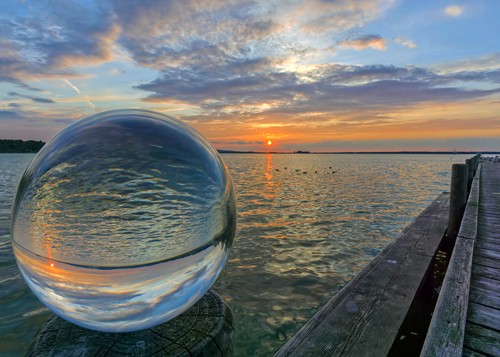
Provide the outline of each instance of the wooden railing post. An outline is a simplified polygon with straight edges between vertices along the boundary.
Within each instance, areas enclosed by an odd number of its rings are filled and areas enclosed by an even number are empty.
[[[470,192],[470,188],[471,190],[472,183],[475,173],[475,158],[470,158],[472,159],[466,159],[466,164],[468,168],[467,190],[467,196]]]
[[[469,169],[467,164],[452,164],[452,172],[450,194],[450,208],[448,228],[448,232],[447,234],[448,238],[454,241],[458,233],[465,208],[467,199],[468,173]]]

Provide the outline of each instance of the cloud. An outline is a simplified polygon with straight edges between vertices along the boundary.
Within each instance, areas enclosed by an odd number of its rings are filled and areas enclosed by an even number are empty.
[[[114,76],[118,75],[123,74],[126,72],[117,68],[111,68],[108,72],[109,74]]]
[[[52,2],[49,7],[39,2],[24,6],[24,10],[0,23],[0,32],[7,38],[1,43],[0,64],[4,73],[0,72],[0,80],[7,75],[21,87],[28,80],[44,78],[57,78],[66,79],[78,76],[77,67],[103,63],[113,59],[114,53],[123,52],[139,66],[149,67],[161,71],[198,65],[209,66],[216,71],[225,67],[236,69],[235,63],[258,63],[264,59],[275,64],[289,62],[292,57],[302,58],[324,52],[323,45],[317,43],[319,36],[326,40],[336,31],[344,31],[361,26],[380,16],[395,0],[361,0],[354,2],[347,0],[330,1],[316,0],[304,2],[283,2],[277,1],[261,2],[234,0],[215,0],[208,2],[184,0],[126,2],[109,0],[92,5],[62,1]],[[385,43],[375,41],[368,45],[381,50]]]
[[[209,2],[189,1],[146,1],[135,3],[126,3],[117,0],[113,5],[113,11],[118,25],[122,30],[120,42],[127,50],[133,59],[142,65],[158,69],[172,68],[186,64],[194,64],[200,61],[216,64],[222,61],[253,57],[258,48],[267,46],[275,40],[275,24],[269,11],[262,5],[252,2],[230,1],[213,1]]]
[[[212,143],[210,144],[217,145],[223,144],[230,145],[261,145],[267,143],[264,141],[250,141],[246,140],[228,141],[219,141],[215,140],[210,142]]]
[[[444,63],[439,65],[434,66],[434,69],[440,73],[445,73],[460,72],[464,71],[469,72],[480,72],[487,71],[496,70],[500,69],[500,52],[498,53],[488,54],[488,55],[465,59],[460,61]]]
[[[387,47],[387,43],[385,39],[378,35],[371,34],[348,40],[341,41],[340,44],[341,46],[357,50],[364,50],[369,48],[382,51],[385,51]]]
[[[20,111],[12,110],[0,110],[0,119],[17,119],[22,117],[22,115],[18,112]]]
[[[74,66],[98,64],[112,59],[112,50],[121,30],[113,24],[111,14],[106,5],[90,7],[64,1],[57,1],[47,6],[43,3],[35,3],[19,6],[26,6],[25,11],[20,11],[18,16],[4,17],[0,23],[0,31],[3,35],[0,41],[0,78],[10,78],[18,85],[33,90],[23,85],[24,81],[47,77],[69,77],[75,75]]]
[[[13,84],[23,89],[24,89],[32,91],[41,91],[39,88],[33,87],[29,85],[18,79],[13,78],[8,76],[0,76],[0,82],[4,82],[8,83]]]
[[[272,53],[271,61],[282,61],[294,56],[304,57],[304,53],[310,54],[323,49],[324,43],[340,32],[359,27],[381,15],[385,10],[393,4],[394,0],[361,0],[354,2],[349,0],[327,1],[320,0],[283,2],[279,1],[260,2],[248,1],[227,1],[217,0],[206,2],[189,0],[185,1],[145,1],[134,3],[125,3],[117,0],[112,3],[113,13],[117,25],[121,28],[120,43],[138,64],[161,70],[185,66],[201,61],[216,66],[222,62],[268,57]],[[371,44],[376,48],[384,48],[383,41]]]
[[[322,34],[343,31],[364,26],[367,22],[371,21],[379,17],[382,13],[393,5],[396,2],[392,0],[361,0],[357,1],[345,0],[332,1],[314,0],[301,2],[285,11],[283,17],[288,17],[290,22],[299,23],[299,28],[308,33]]]
[[[456,6],[449,6],[444,9],[444,13],[448,16],[453,17],[458,17],[462,15],[466,7],[462,6],[454,5]]]
[[[410,49],[416,48],[417,47],[415,43],[411,40],[398,37],[394,39],[394,42],[402,46],[404,46]]]
[[[161,76],[151,82],[139,85],[135,88],[152,93],[144,100],[154,102],[180,101],[200,108],[204,114],[188,118],[201,123],[209,119],[232,120],[235,116],[248,124],[249,118],[265,117],[267,121],[252,124],[252,127],[295,125],[299,122],[303,125],[320,127],[335,117],[358,112],[365,116],[368,112],[405,107],[428,102],[436,102],[447,103],[479,98],[500,92],[500,88],[469,90],[457,85],[460,81],[488,81],[495,84],[500,78],[500,72],[478,71],[441,74],[428,69],[412,66],[401,67],[380,65],[371,65],[359,66],[331,64],[311,67],[307,72],[300,74],[278,70],[264,60],[253,66],[251,71],[241,72],[235,69],[244,64],[227,62],[223,67],[213,70],[201,66],[176,70],[163,71]],[[374,121],[381,121],[381,117],[375,117]],[[270,117],[281,117],[273,121]]]
[[[30,99],[34,102],[46,104],[51,104],[55,103],[55,101],[51,99],[43,98],[35,96],[28,95],[24,95],[16,92],[9,92],[8,95],[14,97]]]
[[[41,110],[28,109],[27,105],[22,107],[14,105],[8,110],[0,110],[0,132],[5,139],[22,139],[26,140],[30,139],[47,141],[53,137],[58,132],[68,125],[72,123],[76,120],[86,116],[87,115],[76,107],[70,111],[61,111],[56,108],[45,109]]]
[[[4,37],[0,37],[0,48],[2,49],[0,52],[0,82],[12,84],[20,88],[36,92],[41,90],[40,89],[29,85],[23,80],[27,73],[37,73],[36,66],[30,64],[24,60],[22,54],[12,40]],[[4,23],[0,20],[0,32],[5,34],[9,32],[4,27]]]
[[[448,78],[459,81],[463,81],[488,83],[493,83],[500,84],[500,69],[496,70],[478,71],[463,71],[451,73],[443,76],[444,78]]]
[[[271,1],[264,2],[227,0],[143,1],[126,2],[118,1],[95,2],[91,5],[61,1],[53,5],[33,3],[15,16],[1,18],[0,31],[5,38],[0,39],[0,81],[13,85],[15,96],[41,103],[54,102],[39,95],[25,95],[25,90],[40,92],[29,81],[56,77],[49,85],[64,83],[80,97],[58,97],[58,103],[66,105],[78,101],[95,110],[92,100],[99,100],[99,107],[116,105],[115,99],[87,97],[72,81],[79,71],[98,73],[80,66],[100,64],[115,59],[116,53],[125,53],[117,62],[99,69],[109,75],[117,75],[117,68],[126,68],[130,75],[134,66],[147,67],[146,76],[133,88],[143,94],[146,107],[159,108],[161,103],[175,104],[185,119],[210,128],[214,132],[221,126],[238,121],[236,126],[258,131],[264,128],[299,127],[305,129],[331,126],[341,122],[345,125],[385,125],[392,119],[382,115],[387,111],[433,103],[453,103],[481,98],[499,92],[500,75],[499,54],[455,64],[455,67],[427,68],[412,66],[368,65],[349,65],[332,63],[332,50],[342,59],[342,49],[385,51],[389,45],[387,40],[376,34],[356,36],[368,22],[377,19],[396,2],[392,0],[351,0]],[[397,37],[392,40],[399,45],[414,49],[417,45],[410,39]],[[52,118],[51,124],[64,119],[50,113],[38,113],[40,117]],[[232,142],[250,144],[243,137],[234,135]],[[44,106],[47,112],[58,106]],[[477,89],[466,89],[470,82]],[[136,96],[137,91],[130,90],[130,96]]]

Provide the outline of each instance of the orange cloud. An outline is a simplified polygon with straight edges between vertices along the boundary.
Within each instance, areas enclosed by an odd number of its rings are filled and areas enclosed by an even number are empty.
[[[341,46],[357,50],[362,50],[370,48],[376,50],[385,51],[387,47],[387,43],[385,39],[377,35],[367,35],[351,40],[345,40],[339,43]]]
[[[70,54],[59,57],[54,63],[55,67],[63,68],[84,65],[99,64],[103,62],[110,62],[113,58],[113,45],[121,33],[121,29],[117,24],[113,24],[108,32],[91,35],[95,39],[96,47],[95,53]]]
[[[449,6],[444,9],[445,14],[451,17],[458,17],[462,15],[466,7],[462,6],[454,5],[456,6]]]

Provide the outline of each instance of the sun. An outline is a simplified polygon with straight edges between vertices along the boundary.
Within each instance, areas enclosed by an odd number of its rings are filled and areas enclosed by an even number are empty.
[[[267,143],[268,146],[271,146],[272,145],[272,141],[270,140],[268,140]]]

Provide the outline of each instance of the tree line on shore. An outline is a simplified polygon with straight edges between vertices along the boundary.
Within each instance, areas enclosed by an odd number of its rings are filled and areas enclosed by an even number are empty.
[[[20,140],[0,139],[0,153],[35,153],[39,151],[45,144],[45,142],[39,141],[30,140],[26,141]]]

